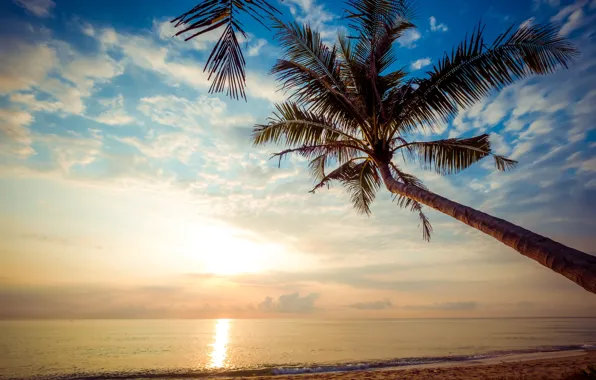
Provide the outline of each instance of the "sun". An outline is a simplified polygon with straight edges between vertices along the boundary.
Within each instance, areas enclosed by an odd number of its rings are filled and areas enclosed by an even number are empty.
[[[226,226],[197,226],[186,234],[185,253],[202,267],[203,272],[219,275],[232,275],[259,272],[268,269],[269,258],[273,255],[271,246],[256,239],[248,233]]]

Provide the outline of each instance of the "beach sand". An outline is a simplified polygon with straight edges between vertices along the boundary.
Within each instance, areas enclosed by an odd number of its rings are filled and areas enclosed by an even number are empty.
[[[563,352],[516,355],[502,357],[491,359],[456,363],[440,364],[432,364],[420,366],[412,366],[405,368],[396,368],[377,370],[370,370],[343,372],[274,376],[275,380],[390,380],[394,379],[415,380],[437,379],[480,380],[488,379],[509,380],[525,380],[564,379],[582,368],[586,368],[590,364],[596,364],[596,351],[573,351]],[[271,377],[258,377],[258,379],[271,380]]]

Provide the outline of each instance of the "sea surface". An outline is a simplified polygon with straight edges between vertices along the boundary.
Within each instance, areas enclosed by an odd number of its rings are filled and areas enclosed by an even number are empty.
[[[426,319],[366,320],[109,320],[43,321],[0,321],[0,378],[78,378],[95,379],[178,378],[222,375],[238,376],[333,371],[398,366],[493,357],[514,353],[568,350],[582,348],[594,348],[596,343],[596,319],[582,318],[566,319]]]

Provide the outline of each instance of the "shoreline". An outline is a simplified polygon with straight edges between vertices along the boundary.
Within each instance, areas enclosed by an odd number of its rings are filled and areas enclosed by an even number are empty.
[[[514,380],[522,380],[566,379],[577,373],[578,369],[584,369],[591,365],[596,365],[596,350],[583,350],[530,353],[506,355],[497,357],[455,362],[434,363],[403,366],[344,371],[274,375],[275,380],[292,380],[296,379],[305,380],[386,380],[398,378],[408,380],[445,379],[473,380],[477,379]],[[272,376],[256,376],[249,379],[267,380]],[[234,379],[234,377],[225,377],[221,379]]]
[[[546,351],[529,350],[482,354],[469,356],[428,357],[398,359],[393,361],[329,365],[306,367],[286,367],[251,369],[243,369],[228,371],[179,370],[163,371],[158,370],[111,372],[85,372],[41,375],[25,377],[4,377],[0,371],[0,379],[58,380],[91,380],[110,379],[117,380],[180,379],[265,380],[269,379],[282,380],[369,380],[407,379],[416,380],[435,378],[437,373],[441,373],[443,378],[468,380],[475,379],[494,378],[500,380],[528,380],[534,377],[515,377],[517,373],[528,371],[542,374],[535,379],[557,379],[573,370],[586,367],[591,364],[596,366],[596,345],[583,345],[581,346],[561,346]],[[486,373],[495,375],[497,377],[486,377]]]

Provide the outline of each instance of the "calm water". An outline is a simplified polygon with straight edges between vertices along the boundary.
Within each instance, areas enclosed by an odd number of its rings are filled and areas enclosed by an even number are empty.
[[[64,375],[69,378],[81,373],[116,377],[124,374],[138,376],[145,371],[169,377],[176,373],[199,373],[254,369],[261,369],[261,373],[274,373],[297,371],[319,366],[318,370],[345,369],[356,364],[377,365],[401,365],[416,362],[431,362],[460,359],[475,355],[496,355],[527,350],[567,349],[596,343],[596,319],[437,319],[431,320],[329,321],[295,320],[133,320],[61,321],[0,321],[0,378]]]

